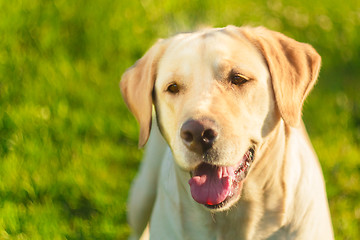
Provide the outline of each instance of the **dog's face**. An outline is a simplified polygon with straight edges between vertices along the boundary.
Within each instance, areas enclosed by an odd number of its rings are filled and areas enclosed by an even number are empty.
[[[256,164],[256,152],[282,117],[289,126],[296,125],[300,118],[301,106],[305,97],[315,81],[319,67],[320,59],[314,50],[293,40],[289,40],[285,36],[262,29],[258,32],[247,28],[243,30],[233,27],[222,29],[208,30],[196,33],[182,34],[157,44],[135,66],[124,75],[122,90],[129,107],[137,118],[141,125],[140,142],[146,141],[148,135],[149,109],[149,101],[153,98],[160,130],[172,150],[176,162],[181,168],[190,173],[189,182],[191,193],[194,200],[212,210],[225,210],[240,198],[243,182]],[[294,47],[301,47],[301,53],[290,52]],[[128,79],[138,78],[137,82],[130,84]],[[136,105],[144,103],[147,109]],[[278,46],[283,49],[272,50]],[[258,34],[264,35],[259,39]]]
[[[192,171],[202,162],[222,166],[235,166],[250,148],[255,148],[279,118],[276,109],[270,77],[265,61],[260,52],[242,36],[235,37],[220,31],[211,34],[195,36],[189,39],[186,35],[178,37],[168,48],[159,62],[157,78],[155,84],[155,104],[158,120],[163,135],[170,146],[177,162],[184,170]],[[206,130],[210,136],[206,139]],[[212,141],[208,143],[202,141]]]
[[[185,170],[190,172],[195,176],[206,176],[206,181],[213,181],[206,187],[194,178],[191,188],[195,200],[213,209],[225,206],[224,201],[235,200],[240,196],[241,183],[249,169],[241,174],[240,169],[245,164],[251,164],[252,161],[245,162],[250,152],[254,155],[257,148],[261,143],[264,137],[280,118],[276,108],[268,69],[264,59],[259,50],[246,39],[240,35],[236,37],[223,31],[189,37],[185,35],[179,36],[168,48],[159,62],[157,78],[155,84],[155,104],[158,121],[163,135],[171,148],[177,164]],[[228,179],[211,175],[220,174],[219,171],[225,171],[230,175]],[[196,192],[208,191],[208,188],[217,189],[213,196],[207,193],[203,194]],[[224,188],[222,181],[230,185]],[[202,175],[195,173],[202,170]]]

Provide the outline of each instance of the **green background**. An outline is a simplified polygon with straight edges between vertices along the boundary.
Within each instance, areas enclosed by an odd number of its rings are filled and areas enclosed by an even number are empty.
[[[135,176],[142,152],[137,149],[137,124],[124,105],[118,87],[121,74],[139,58],[159,38],[165,38],[178,32],[194,30],[204,26],[219,27],[229,25],[262,25],[314,46],[323,58],[323,65],[319,81],[304,106],[304,119],[324,172],[336,239],[360,239],[360,36],[360,0],[321,0],[317,1],[303,0],[200,1],[156,0],[113,1],[107,0],[11,1],[1,0],[0,5],[0,239],[125,239],[131,231],[126,223],[126,199],[131,180]]]

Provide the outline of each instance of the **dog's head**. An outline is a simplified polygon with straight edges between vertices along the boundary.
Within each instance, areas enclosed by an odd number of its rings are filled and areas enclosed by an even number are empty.
[[[150,133],[152,107],[154,103],[160,130],[172,150],[176,163],[183,169],[191,173],[189,183],[193,199],[211,209],[226,209],[239,199],[243,183],[256,157],[257,149],[275,127],[282,120],[289,126],[297,126],[301,118],[301,111],[304,100],[316,81],[320,66],[320,57],[312,47],[289,38],[279,33],[262,28],[240,28],[229,26],[221,29],[210,29],[193,33],[180,34],[166,40],[160,40],[131,68],[123,76],[121,83],[121,90],[127,105],[140,124],[139,146],[145,145]]]

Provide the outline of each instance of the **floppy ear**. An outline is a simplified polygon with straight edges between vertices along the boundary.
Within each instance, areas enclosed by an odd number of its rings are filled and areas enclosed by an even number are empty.
[[[124,99],[129,109],[135,117],[140,126],[139,141],[139,147],[143,147],[146,143],[150,135],[152,116],[152,93],[157,73],[157,64],[165,48],[163,40],[159,40],[155,45],[150,48],[146,54],[124,73],[120,82],[120,88]]]
[[[245,36],[259,48],[267,62],[271,77],[276,102],[281,115],[286,124],[295,127],[300,123],[302,107],[305,99],[316,82],[319,73],[321,62],[321,57],[312,46],[307,44],[298,42],[280,33],[276,32],[260,27],[256,28],[245,28],[242,32]]]

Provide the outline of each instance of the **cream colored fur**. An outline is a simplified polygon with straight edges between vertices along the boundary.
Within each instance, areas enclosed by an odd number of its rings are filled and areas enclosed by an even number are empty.
[[[139,239],[144,232],[143,239],[262,239],[333,239],[333,234],[323,178],[320,166],[301,119],[301,108],[306,97],[316,81],[320,67],[321,58],[310,45],[300,43],[281,34],[262,28],[255,28],[230,26],[220,29],[209,29],[193,33],[180,34],[166,40],[160,40],[132,67],[123,76],[121,88],[125,101],[140,124],[139,146],[143,146],[148,141],[142,165],[130,191],[128,218],[133,231],[131,238]],[[188,183],[190,172],[204,160],[187,149],[180,138],[180,127],[190,119],[212,118],[221,129],[213,148],[217,157],[212,161],[214,165],[231,166],[240,160],[250,146],[255,146],[255,160],[244,182],[241,195],[218,210],[210,210],[193,200]],[[250,80],[240,85],[229,83],[229,74],[236,71]],[[173,95],[166,90],[172,82],[179,86],[179,93]],[[154,104],[156,117],[151,124],[152,118],[151,113]]]

